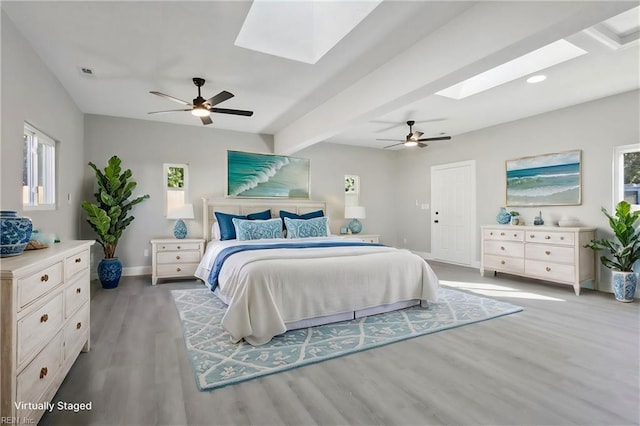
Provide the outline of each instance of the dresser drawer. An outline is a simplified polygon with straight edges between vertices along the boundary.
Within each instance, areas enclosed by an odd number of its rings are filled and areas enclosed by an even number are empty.
[[[547,244],[526,244],[526,259],[541,260],[546,262],[569,263],[574,263],[574,246],[562,246]]]
[[[177,264],[161,264],[157,265],[157,273],[158,277],[172,277],[189,276],[193,276],[197,268],[198,263],[181,264]]]
[[[87,333],[89,329],[89,307],[87,303],[66,323],[64,330],[64,358],[65,360],[76,355],[81,349],[87,339]]]
[[[486,240],[484,243],[484,249],[486,254],[491,254],[501,256],[505,256],[518,257],[522,258],[524,255],[524,244],[520,242],[505,241],[491,240]]]
[[[32,354],[40,349],[61,326],[63,322],[63,295],[60,291],[56,296],[44,305],[36,309],[17,322],[17,360],[19,365],[28,359]]]
[[[18,305],[20,309],[24,308],[28,304],[51,290],[63,282],[63,266],[62,262],[58,262],[27,277],[19,279],[17,284],[18,296]]]
[[[181,243],[176,243],[172,242],[170,243],[164,243],[158,244],[157,249],[158,252],[171,251],[194,250],[200,250],[200,244],[198,243],[189,242]]]
[[[487,240],[517,241],[524,241],[524,231],[515,229],[483,229],[483,238]]]
[[[558,282],[573,283],[575,279],[575,266],[571,264],[566,264],[554,263],[549,261],[525,260],[525,274],[541,278],[546,280]]]
[[[548,244],[574,245],[574,234],[569,232],[551,231],[526,231],[526,238],[527,242],[532,242]]]
[[[89,300],[90,296],[90,286],[89,271],[86,271],[78,276],[75,280],[65,287],[64,295],[65,299],[65,318],[69,318],[77,309],[80,306]]]
[[[62,362],[63,340],[62,332],[59,332],[49,343],[17,377],[16,382],[16,401],[25,402],[39,402],[43,394],[49,386],[53,383],[60,372]],[[18,418],[30,410],[22,411],[18,410]]]
[[[520,273],[524,272],[524,258],[515,258],[503,256],[489,255],[485,255],[484,260],[483,267],[492,270],[497,270],[505,272]]]
[[[162,264],[171,263],[198,263],[200,260],[200,251],[177,251],[175,252],[161,252],[157,254],[157,262]]]
[[[68,279],[77,273],[83,270],[89,268],[90,256],[89,250],[86,250],[65,258],[65,278]]]

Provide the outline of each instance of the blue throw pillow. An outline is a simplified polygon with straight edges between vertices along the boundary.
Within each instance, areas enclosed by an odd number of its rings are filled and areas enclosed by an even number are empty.
[[[236,239],[236,234],[234,225],[232,221],[233,218],[255,220],[265,220],[271,218],[270,208],[264,211],[250,214],[245,216],[243,215],[236,215],[218,212],[214,212],[217,221],[220,229],[220,240],[227,240]]]
[[[319,237],[328,236],[327,229],[327,225],[328,217],[321,217],[309,219],[292,219],[285,216],[284,220],[287,230],[287,238],[298,238]]]
[[[296,219],[309,219],[316,218],[324,216],[324,211],[320,210],[310,212],[300,215],[288,211],[280,210],[279,213],[280,218],[283,219],[283,223],[284,229],[288,229],[286,223],[284,220],[285,218]]]
[[[248,240],[283,238],[282,229],[282,221],[280,218],[276,218],[267,220],[247,220],[236,218],[231,218],[235,228],[236,237],[239,241]]]

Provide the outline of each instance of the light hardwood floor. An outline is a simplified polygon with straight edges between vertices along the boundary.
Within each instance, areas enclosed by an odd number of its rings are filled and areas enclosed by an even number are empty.
[[[489,293],[491,297],[524,306],[523,312],[425,336],[208,392],[198,392],[184,345],[179,321],[169,290],[201,286],[193,280],[151,286],[149,277],[125,277],[117,290],[102,290],[94,283],[91,306],[92,318],[91,353],[81,354],[56,396],[55,401],[92,402],[92,410],[77,413],[54,410],[43,417],[41,424],[161,425],[348,425],[636,425],[640,423],[640,303],[620,304],[609,294],[586,290],[576,297],[571,288],[503,275],[482,277],[473,269],[435,263],[431,264],[442,282]]]

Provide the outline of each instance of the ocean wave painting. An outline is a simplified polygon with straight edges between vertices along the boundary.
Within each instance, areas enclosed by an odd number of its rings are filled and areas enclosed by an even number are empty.
[[[286,198],[309,198],[309,160],[307,159],[278,155],[251,153],[236,151],[227,151],[227,196],[234,197],[265,198],[281,197]]]
[[[581,203],[581,150],[528,157],[506,161],[506,206],[575,205]]]

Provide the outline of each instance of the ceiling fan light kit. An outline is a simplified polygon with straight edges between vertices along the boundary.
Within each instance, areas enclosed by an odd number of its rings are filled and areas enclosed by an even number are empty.
[[[153,114],[169,112],[178,112],[182,111],[186,112],[190,111],[193,116],[199,117],[204,125],[212,124],[213,122],[209,114],[214,113],[218,113],[251,117],[254,111],[241,110],[222,108],[215,108],[213,107],[235,96],[227,91],[222,91],[216,95],[206,100],[201,95],[201,88],[205,83],[205,79],[197,77],[191,79],[198,89],[198,93],[197,98],[193,99],[193,103],[189,103],[181,99],[156,91],[150,91],[150,93],[155,95],[160,96],[189,107],[184,109],[159,111],[150,112],[147,114]]]
[[[389,141],[395,141],[400,143],[398,143],[383,147],[384,149],[391,148],[396,146],[403,145],[406,147],[413,147],[417,146],[421,148],[427,147],[428,145],[421,142],[432,141],[440,141],[449,140],[452,138],[449,136],[443,136],[428,138],[420,138],[425,133],[417,131],[414,132],[412,128],[415,123],[416,122],[412,120],[410,120],[405,123],[409,126],[409,132],[406,137],[404,141],[400,140],[388,139],[378,139],[376,140]]]

